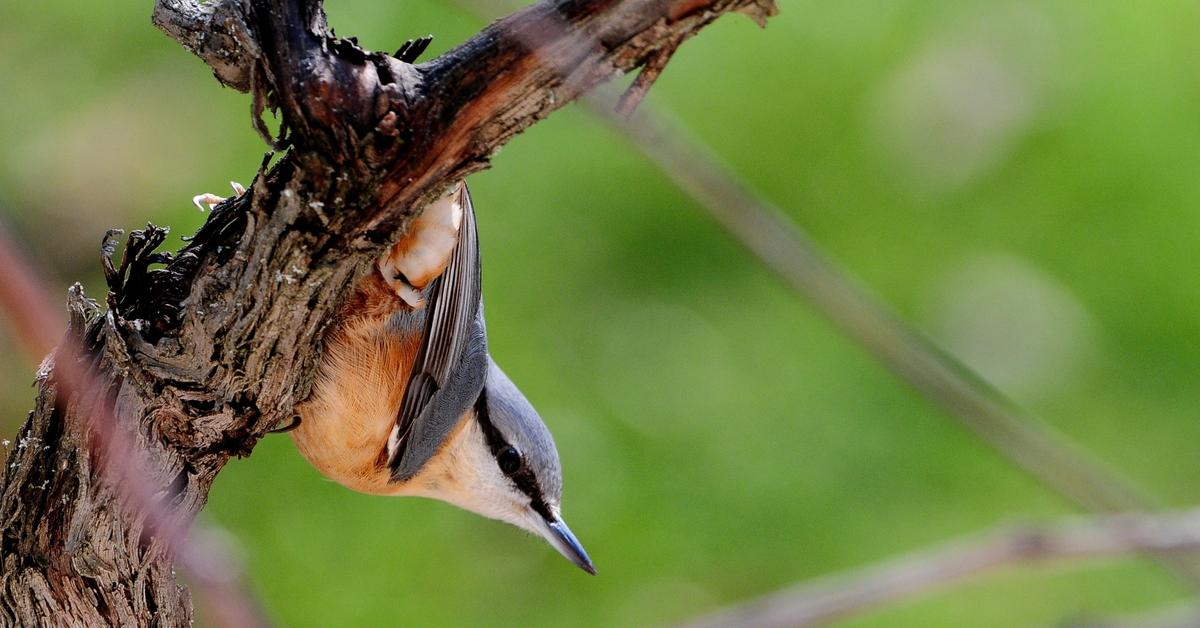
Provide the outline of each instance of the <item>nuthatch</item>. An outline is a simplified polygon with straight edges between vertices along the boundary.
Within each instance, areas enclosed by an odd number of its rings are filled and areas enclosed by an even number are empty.
[[[505,521],[541,536],[569,560],[590,573],[596,573],[588,555],[560,516],[562,473],[554,440],[536,411],[488,354],[480,284],[480,260],[474,212],[465,184],[459,183],[452,192],[430,205],[357,286],[333,322],[311,397],[298,407],[299,422],[291,433],[302,455],[324,475],[352,489],[370,494],[419,496],[439,499],[490,518]]]

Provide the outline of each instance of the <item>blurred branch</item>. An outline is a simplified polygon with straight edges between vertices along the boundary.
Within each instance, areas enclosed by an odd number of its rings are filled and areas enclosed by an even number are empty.
[[[1104,617],[1084,617],[1067,621],[1062,624],[1064,628],[1195,628],[1200,625],[1200,604],[1194,601],[1188,601],[1140,612]]]
[[[912,553],[883,563],[806,582],[687,624],[692,628],[744,627],[759,628],[821,625],[893,601],[940,589],[1007,567],[1025,564],[1089,559],[1138,552],[1170,554],[1200,552],[1200,509],[1160,515],[1128,514],[1076,519],[1050,525],[1029,525],[1006,528]]]
[[[777,208],[747,189],[725,164],[687,130],[661,113],[644,110],[629,121],[615,117],[606,106],[590,103],[589,110],[632,143],[756,257],[883,364],[1010,459],[1064,497],[1085,509],[1103,512],[1152,510],[1157,504],[1137,491],[1128,480],[1108,468],[1046,425],[1020,413],[1012,403],[961,364],[940,350],[857,284],[819,251],[818,246]]]
[[[724,163],[688,131],[663,115],[644,110],[628,121],[617,117],[606,107],[590,103],[589,109],[630,141],[678,185],[708,210],[711,216],[769,268],[884,365],[1027,473],[1071,502],[1087,510],[1100,513],[1155,511],[1161,505],[1118,471],[1107,466],[1048,425],[1023,413],[1016,405],[951,356],[942,351],[856,283],[820,252],[818,246],[777,208],[747,189]],[[1159,560],[1194,589],[1200,588],[1200,568],[1194,560],[1163,554]]]

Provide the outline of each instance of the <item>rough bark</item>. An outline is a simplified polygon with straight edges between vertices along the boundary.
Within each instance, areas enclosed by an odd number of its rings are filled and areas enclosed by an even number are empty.
[[[454,50],[425,64],[362,49],[352,40],[334,38],[316,0],[211,1],[159,0],[154,23],[211,66],[220,83],[251,93],[255,122],[267,107],[279,110],[284,126],[274,145],[283,153],[273,166],[263,165],[246,194],[219,205],[193,239],[176,254],[154,253],[166,234],[153,226],[130,236],[121,265],[105,260],[109,286],[106,313],[73,288],[69,338],[85,351],[80,363],[102,386],[93,394],[74,394],[78,387],[65,386],[51,360],[39,374],[37,404],[17,436],[0,485],[0,625],[188,625],[192,614],[188,590],[176,581],[166,543],[147,531],[145,518],[102,473],[107,453],[96,445],[95,415],[108,412],[136,444],[135,464],[171,517],[188,522],[200,511],[216,475],[231,456],[245,456],[271,428],[290,421],[293,406],[307,395],[326,325],[351,284],[422,206],[453,181],[486,167],[489,155],[522,130],[606,79],[648,64],[655,77],[677,45],[725,12],[744,11],[760,22],[775,11],[771,0],[546,0],[499,21]],[[60,350],[57,360],[78,358]]]

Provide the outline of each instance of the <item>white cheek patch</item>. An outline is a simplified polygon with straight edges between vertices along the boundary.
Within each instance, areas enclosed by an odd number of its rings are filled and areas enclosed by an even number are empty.
[[[535,523],[530,520],[529,498],[512,484],[510,479],[501,472],[490,449],[486,444],[479,424],[473,421],[457,434],[427,463],[426,467],[410,484],[405,494],[417,495],[441,500],[483,516],[506,522],[538,535]]]

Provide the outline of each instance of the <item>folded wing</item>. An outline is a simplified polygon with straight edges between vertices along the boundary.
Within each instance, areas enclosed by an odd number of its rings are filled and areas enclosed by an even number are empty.
[[[479,250],[474,211],[465,183],[457,193],[463,212],[457,243],[445,271],[428,285],[424,333],[388,445],[388,461],[393,480],[402,481],[412,477],[434,453],[461,417],[476,401],[485,382],[487,349],[481,298]]]

